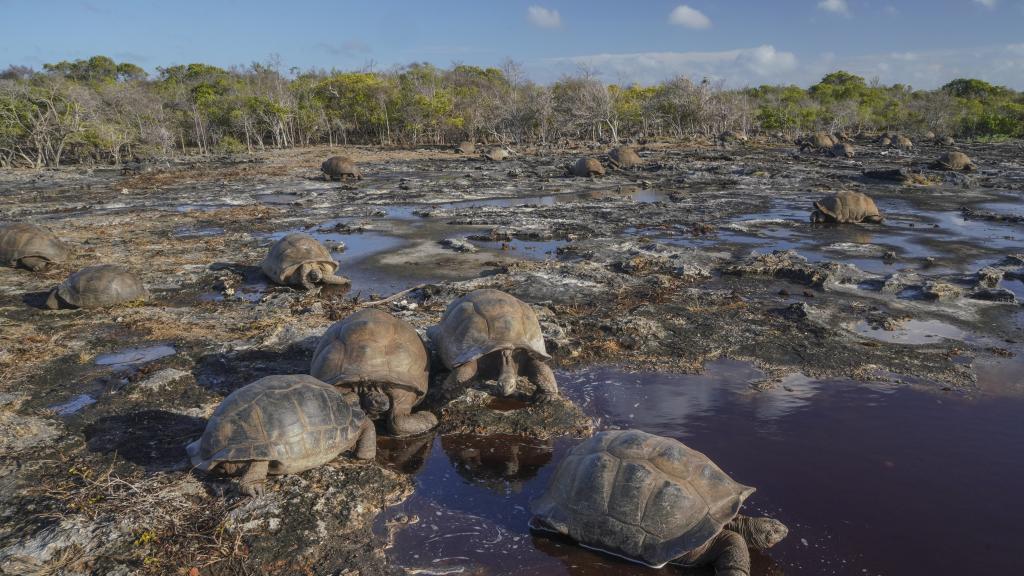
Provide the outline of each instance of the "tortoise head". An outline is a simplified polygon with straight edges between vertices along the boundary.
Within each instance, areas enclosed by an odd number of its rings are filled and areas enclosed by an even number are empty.
[[[825,223],[830,221],[829,217],[824,213],[818,209],[816,209],[811,213],[810,220],[811,223]]]
[[[219,469],[222,474],[229,476],[237,475],[243,471],[247,464],[246,462],[223,462],[219,464]]]
[[[370,419],[376,419],[389,411],[391,407],[391,403],[390,398],[381,387],[373,384],[360,385],[358,391],[360,402],[360,406]]]

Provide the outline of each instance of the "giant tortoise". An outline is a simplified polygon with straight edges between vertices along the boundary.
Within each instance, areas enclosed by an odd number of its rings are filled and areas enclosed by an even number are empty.
[[[325,180],[344,180],[350,178],[358,180],[362,179],[362,174],[354,161],[347,157],[343,156],[333,156],[324,161],[321,166],[321,170],[324,174]]]
[[[810,218],[811,222],[856,223],[862,222],[881,223],[884,219],[873,200],[863,193],[850,191],[840,191],[834,195],[814,202],[814,209]]]
[[[224,399],[212,415],[201,437],[187,446],[187,452],[194,466],[205,472],[218,471],[231,476],[242,474],[238,487],[243,493],[254,496],[263,494],[266,476],[296,473],[317,467],[333,460],[342,453],[354,447],[358,459],[373,459],[376,451],[376,438],[373,424],[358,407],[350,405],[335,388],[308,375],[277,375],[264,377],[233,392]]]
[[[350,284],[347,278],[335,275],[339,265],[331,256],[330,252],[315,238],[305,233],[289,233],[273,244],[261,266],[262,270],[273,282],[284,285],[300,286],[310,290],[315,284]]]
[[[642,165],[642,160],[632,147],[624,145],[613,148],[608,154],[609,163],[613,168],[620,169],[633,169]]]
[[[752,518],[738,514],[743,503],[756,489],[735,482],[706,456],[676,440],[633,430],[613,430],[599,433],[574,448],[557,467],[544,494],[532,502],[531,528],[567,536],[585,546],[653,567],[661,567],[669,563],[692,567],[711,565],[719,576],[749,576],[750,566],[748,544],[764,551],[784,538],[789,530],[780,522],[770,518]]]
[[[401,436],[424,432],[437,425],[437,418],[427,410],[412,414],[411,409],[422,400],[428,389],[429,363],[427,350],[414,328],[407,323],[385,312],[374,309],[363,309],[332,325],[321,338],[314,353],[310,372],[312,376],[335,386],[353,403],[359,403],[370,418],[374,419],[387,414],[387,425],[392,434]]]
[[[831,148],[830,152],[833,157],[853,158],[855,155],[855,150],[852,144],[845,142],[838,142]]]
[[[446,389],[456,389],[464,386],[480,373],[497,373],[499,389],[507,397],[515,392],[517,377],[522,372],[536,386],[535,399],[543,401],[557,395],[557,386],[553,371],[543,362],[549,359],[537,317],[530,306],[511,295],[495,289],[478,289],[455,300],[447,308],[439,324],[429,331],[445,367],[452,371],[445,383]]]
[[[817,132],[809,137],[799,140],[798,143],[801,151],[805,150],[809,148],[820,151],[830,151],[836,143],[836,141],[830,134],[823,132]]]
[[[573,176],[579,177],[602,176],[606,173],[602,164],[595,158],[585,157],[579,159],[573,164],[568,167],[569,173]]]
[[[963,171],[968,172],[973,171],[975,167],[970,158],[964,153],[957,151],[951,151],[943,154],[935,163],[935,167],[942,169],[953,171]]]
[[[87,309],[108,307],[131,301],[145,299],[148,294],[142,282],[136,275],[118,265],[104,264],[84,268],[72,274],[62,283],[50,291],[46,304],[47,307],[54,310],[62,307],[83,308]]]
[[[21,266],[33,271],[42,270],[52,263],[61,263],[68,257],[68,250],[66,245],[49,230],[39,226],[27,223],[0,224],[0,264],[16,267]]]
[[[501,161],[505,160],[511,156],[511,150],[504,146],[496,146],[488,149],[483,153],[483,157],[488,160],[495,161]]]

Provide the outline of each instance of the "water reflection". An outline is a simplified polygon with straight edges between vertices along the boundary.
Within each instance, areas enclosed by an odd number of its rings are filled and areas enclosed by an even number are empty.
[[[442,436],[442,446],[456,472],[470,482],[487,488],[498,493],[521,492],[525,482],[536,476],[539,471],[551,461],[553,450],[553,442],[503,434],[488,436],[468,434],[454,434]]]

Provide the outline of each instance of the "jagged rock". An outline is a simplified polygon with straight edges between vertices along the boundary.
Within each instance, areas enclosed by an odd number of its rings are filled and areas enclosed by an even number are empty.
[[[821,288],[827,284],[842,283],[854,283],[869,276],[853,265],[830,262],[816,264],[812,264],[804,257],[792,250],[776,250],[768,254],[753,254],[740,263],[726,267],[723,271],[728,274],[741,275],[764,276],[787,280],[806,285]]]
[[[978,271],[976,275],[976,285],[986,288],[995,288],[1004,277],[1005,271],[994,267],[985,267]]]
[[[922,286],[922,295],[928,300],[946,301],[958,299],[962,296],[962,290],[954,285],[945,282],[929,281]]]
[[[970,293],[969,298],[976,300],[1004,303],[1016,303],[1016,297],[1013,292],[1005,288],[980,288]]]
[[[478,248],[467,240],[458,238],[447,238],[440,241],[441,246],[458,252],[469,253],[474,253],[478,252]]]
[[[174,383],[187,378],[193,378],[190,373],[180,370],[172,368],[165,368],[154,373],[137,383],[138,388],[153,390],[160,390]]]

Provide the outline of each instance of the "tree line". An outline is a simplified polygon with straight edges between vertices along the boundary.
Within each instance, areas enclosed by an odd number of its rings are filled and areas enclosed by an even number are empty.
[[[560,144],[572,141],[612,142],[663,137],[714,136],[726,130],[787,135],[819,130],[852,132],[890,130],[981,138],[1024,137],[1024,93],[973,79],[957,79],[936,90],[916,90],[901,84],[885,86],[843,71],[832,72],[810,88],[768,85],[730,90],[721,83],[678,76],[653,86],[607,84],[586,69],[545,86],[528,80],[518,64],[508,60],[498,69],[456,64],[446,69],[420,63],[385,71],[283,71],[277,60],[228,69],[199,63],[158,68],[155,76],[136,65],[98,56],[87,59],[46,64],[41,71],[14,65],[0,72],[0,166],[55,166],[65,163],[119,163],[137,157],[240,152],[320,144],[445,145],[468,139],[513,144]]]

